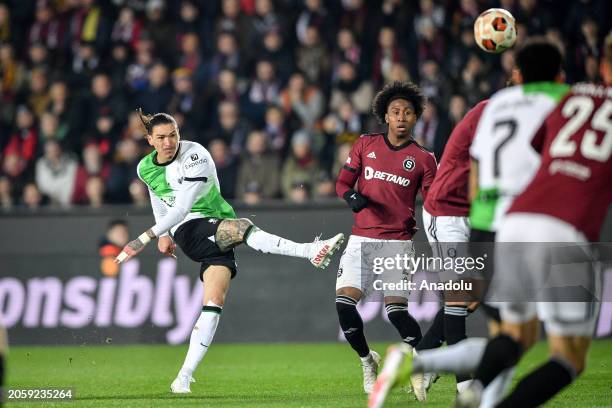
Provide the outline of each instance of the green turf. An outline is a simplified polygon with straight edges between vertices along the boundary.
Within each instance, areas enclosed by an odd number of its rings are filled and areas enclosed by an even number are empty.
[[[365,407],[365,397],[361,388],[361,372],[359,361],[346,344],[308,344],[228,345],[216,344],[211,349],[195,375],[197,382],[192,385],[192,394],[185,396],[170,395],[169,386],[184,357],[186,346],[110,346],[84,347],[12,347],[8,360],[8,387],[74,387],[78,401],[70,404],[62,403],[46,404],[16,403],[6,405],[16,407],[40,406],[73,407],[245,407]],[[591,348],[588,371],[569,389],[555,399],[552,406],[567,407],[602,407],[612,405],[612,340],[595,342]],[[454,397],[454,379],[446,374],[436,383],[428,397],[427,407],[451,407]],[[537,366],[546,356],[545,344],[540,344],[521,362],[519,375]],[[412,396],[395,389],[390,396],[387,407],[418,406]],[[383,352],[384,345],[375,343],[374,348]]]

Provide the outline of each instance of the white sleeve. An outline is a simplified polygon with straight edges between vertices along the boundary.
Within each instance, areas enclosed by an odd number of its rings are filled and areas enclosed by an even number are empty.
[[[156,223],[159,223],[162,218],[166,215],[168,211],[163,203],[154,193],[150,188],[149,193],[153,213]],[[169,235],[167,232],[160,235],[161,236]]]
[[[207,194],[214,184],[215,180],[215,168],[211,158],[207,151],[202,148],[196,155],[191,155],[191,159],[186,164],[182,164],[186,169],[180,189],[176,192],[175,205],[159,220],[156,219],[156,225],[151,228],[153,232],[157,237],[165,233],[185,218],[189,213],[195,202],[201,197]]]

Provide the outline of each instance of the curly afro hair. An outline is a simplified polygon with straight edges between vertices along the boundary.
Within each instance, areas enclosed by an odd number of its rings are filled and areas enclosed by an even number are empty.
[[[385,124],[385,116],[388,107],[391,102],[396,99],[403,99],[409,101],[414,107],[417,118],[419,118],[423,112],[424,106],[426,99],[418,86],[410,82],[395,81],[384,86],[382,90],[377,93],[372,103],[372,112],[377,118],[381,124]]]

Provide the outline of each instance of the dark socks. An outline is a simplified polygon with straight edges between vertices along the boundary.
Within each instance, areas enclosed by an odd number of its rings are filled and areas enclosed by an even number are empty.
[[[388,317],[390,321],[398,331],[404,342],[414,347],[416,347],[422,339],[422,335],[420,327],[418,323],[408,312],[406,304],[400,303],[392,303],[386,305],[385,308]]]
[[[423,350],[432,349],[440,347],[444,341],[444,308],[441,308],[436,315],[430,327],[416,347],[416,351]]]
[[[492,380],[500,373],[507,368],[516,365],[522,354],[522,346],[508,335],[502,334],[489,341],[485,350],[480,364],[475,373],[475,379],[479,380],[485,388]]]
[[[559,359],[552,359],[538,368],[519,382],[512,393],[501,402],[497,407],[507,408],[514,407],[537,407],[544,403],[550,399],[573,381],[576,375],[570,364],[563,360]]]
[[[360,357],[364,357],[368,356],[370,350],[364,335],[363,328],[363,322],[356,308],[357,301],[347,296],[340,295],[336,297],[336,307],[339,319],[340,325],[346,339],[353,349],[357,352]]]
[[[444,337],[448,346],[453,345],[467,338],[466,331],[466,319],[468,311],[466,306],[444,306]],[[459,383],[471,379],[471,376],[467,375],[456,375],[456,381]]]

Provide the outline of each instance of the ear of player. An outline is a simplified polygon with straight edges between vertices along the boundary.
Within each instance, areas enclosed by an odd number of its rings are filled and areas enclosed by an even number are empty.
[[[356,213],[367,207],[368,201],[364,196],[352,189],[350,189],[342,196],[348,204],[352,211]]]

